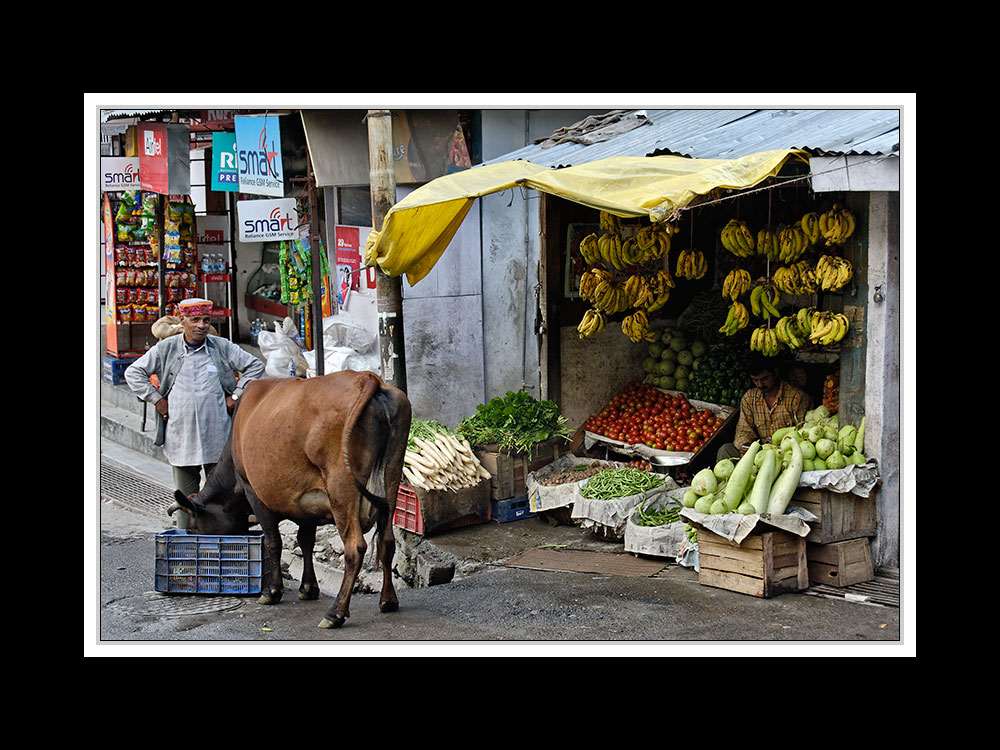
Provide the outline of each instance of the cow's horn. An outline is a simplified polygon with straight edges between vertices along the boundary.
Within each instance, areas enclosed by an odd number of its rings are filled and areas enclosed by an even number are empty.
[[[175,500],[167,509],[167,515],[173,515],[174,512],[181,509],[180,503]]]

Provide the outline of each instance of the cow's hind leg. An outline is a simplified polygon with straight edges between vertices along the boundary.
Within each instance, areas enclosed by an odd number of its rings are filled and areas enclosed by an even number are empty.
[[[302,579],[299,590],[299,600],[314,600],[319,598],[320,591],[313,564],[313,552],[315,544],[317,524],[300,523],[298,527],[297,542],[302,553],[303,563]]]
[[[340,628],[349,615],[349,607],[351,595],[360,570],[367,547],[360,525],[356,509],[360,498],[356,490],[341,490],[340,498],[350,497],[349,492],[353,492],[354,502],[343,504],[350,506],[351,510],[344,509],[340,503],[334,505],[334,518],[344,546],[344,574],[336,601],[319,624],[320,628]]]
[[[383,582],[379,605],[379,609],[382,613],[397,611],[399,607],[398,599],[394,587],[392,577],[392,565],[395,552],[395,539],[392,524],[385,519],[380,528],[377,538],[378,543],[377,550],[377,555],[383,570]]]

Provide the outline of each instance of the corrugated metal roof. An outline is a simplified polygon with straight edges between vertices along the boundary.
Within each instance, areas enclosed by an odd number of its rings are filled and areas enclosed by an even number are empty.
[[[899,154],[899,109],[677,109],[673,110],[641,110],[650,122],[604,142],[592,144],[564,143],[546,148],[541,144],[531,144],[485,163],[523,159],[536,164],[557,167],[585,163],[617,155],[644,156],[667,153],[694,158],[735,158],[772,149],[803,149],[815,155],[874,154]]]

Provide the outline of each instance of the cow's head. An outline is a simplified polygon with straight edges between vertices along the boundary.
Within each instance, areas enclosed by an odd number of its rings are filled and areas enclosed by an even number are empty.
[[[167,510],[168,514],[183,512],[188,515],[187,532],[195,534],[215,534],[219,535],[246,534],[249,528],[248,506],[244,503],[206,503],[199,500],[197,496],[188,497],[179,490],[175,490],[175,500]]]

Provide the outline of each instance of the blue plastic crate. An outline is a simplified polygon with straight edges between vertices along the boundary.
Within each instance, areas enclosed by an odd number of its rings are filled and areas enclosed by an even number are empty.
[[[124,373],[125,369],[130,365],[135,362],[138,356],[134,356],[117,358],[109,354],[105,354],[102,361],[102,380],[113,385],[118,385],[125,382]]]
[[[263,542],[263,531],[254,531],[244,535],[213,535],[191,534],[182,529],[169,529],[157,534],[155,540],[155,590],[170,593],[221,594],[254,594],[262,592],[262,579],[269,573]]]
[[[534,514],[530,508],[527,495],[526,497],[513,498],[498,500],[491,500],[491,518],[501,523],[514,521],[533,516]]]

